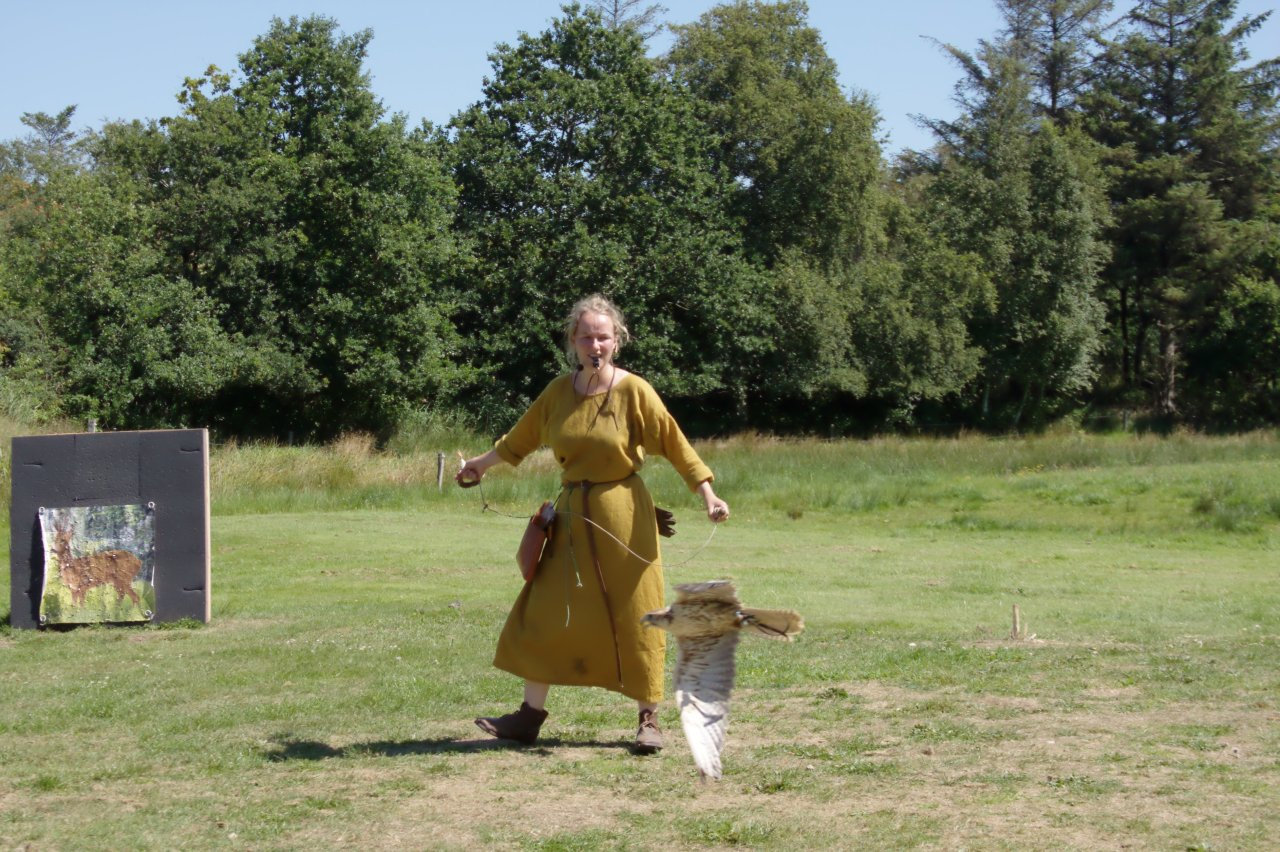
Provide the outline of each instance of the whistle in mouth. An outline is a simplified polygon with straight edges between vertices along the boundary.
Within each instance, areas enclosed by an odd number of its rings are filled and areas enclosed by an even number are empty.
[[[592,355],[591,359],[594,369],[599,369],[601,365],[601,358],[597,355]]]

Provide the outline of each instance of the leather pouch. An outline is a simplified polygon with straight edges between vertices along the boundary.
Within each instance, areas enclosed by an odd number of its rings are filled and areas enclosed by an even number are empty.
[[[518,548],[516,560],[522,576],[526,583],[534,578],[544,549],[551,536],[551,526],[555,516],[553,501],[546,501],[530,519]]]

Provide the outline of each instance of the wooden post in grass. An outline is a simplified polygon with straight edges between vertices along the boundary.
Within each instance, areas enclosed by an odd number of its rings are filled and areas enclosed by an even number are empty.
[[[437,481],[438,491],[442,491],[443,487],[444,473],[444,464],[445,454],[442,450],[437,453]]]
[[[1025,626],[1022,622],[1019,606],[1015,603],[1012,608],[1012,630],[1010,636],[1011,640],[1021,640],[1025,635]]]

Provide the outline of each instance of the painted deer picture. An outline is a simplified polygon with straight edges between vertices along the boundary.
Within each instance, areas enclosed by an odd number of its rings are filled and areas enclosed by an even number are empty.
[[[73,602],[77,607],[83,605],[87,591],[100,585],[113,587],[119,601],[127,595],[136,604],[141,605],[140,599],[133,587],[133,581],[143,566],[138,556],[131,551],[118,549],[98,551],[80,556],[73,555],[71,545],[75,530],[70,518],[55,521],[54,552],[58,560],[60,581],[71,591]]]

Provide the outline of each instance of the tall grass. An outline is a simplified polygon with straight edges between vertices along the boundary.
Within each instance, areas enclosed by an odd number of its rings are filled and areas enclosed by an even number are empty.
[[[1198,521],[1228,532],[1257,531],[1259,524],[1280,514],[1280,495],[1267,481],[1268,464],[1280,459],[1280,431],[1270,430],[1214,438],[1185,432],[1169,436],[1073,433],[995,438],[973,434],[949,439],[887,437],[865,440],[788,439],[752,434],[694,444],[717,475],[718,490],[733,503],[800,517],[807,512],[867,512],[918,505],[953,504],[968,515],[990,501],[982,478],[1014,477],[1025,490],[1035,491],[1040,473],[1078,471],[1082,487],[1072,483],[1060,499],[1111,504],[1142,489],[1172,489]],[[483,502],[480,492],[458,490],[452,483],[459,452],[470,457],[486,449],[490,442],[469,432],[461,420],[425,414],[401,424],[401,429],[381,446],[369,434],[349,434],[328,445],[287,447],[276,444],[230,442],[214,446],[211,453],[211,492],[214,512],[226,515],[372,508],[407,509],[422,506],[476,508]],[[554,493],[560,480],[551,455],[543,449],[515,469],[500,465],[486,478],[482,497],[493,507],[521,515]],[[0,509],[7,510],[11,436],[72,429],[65,421],[36,427],[0,414]],[[643,474],[660,503],[677,506],[692,505],[685,486],[663,460],[647,463]],[[1188,465],[1246,465],[1240,472],[1223,473],[1209,490],[1199,484],[1193,494],[1179,491],[1177,468]],[[440,453],[443,457],[443,483],[438,485]],[[1146,471],[1141,477],[1125,473],[1136,468]]]
[[[863,512],[922,503],[953,502],[973,507],[984,503],[984,492],[973,480],[985,477],[1016,477],[1033,487],[1038,473],[1072,471],[1099,476],[1140,468],[1148,472],[1146,484],[1119,473],[1121,481],[1106,483],[1107,494],[1072,490],[1070,500],[1114,500],[1126,489],[1169,486],[1179,466],[1275,462],[1280,456],[1280,434],[1273,430],[1226,437],[1207,437],[1184,432],[1172,436],[1067,434],[1004,439],[973,435],[944,440],[889,437],[866,440],[783,439],[752,434],[694,444],[716,473],[718,490],[732,501],[797,515],[814,511]],[[380,450],[368,435],[349,435],[325,447],[226,444],[213,450],[211,478],[215,512],[225,513],[355,508],[397,508],[452,503],[462,507],[480,504],[479,492],[461,492],[451,485],[459,451],[468,457],[484,450],[489,442],[463,432],[436,431],[429,436],[437,443],[424,445],[422,435],[392,441]],[[526,511],[558,488],[558,474],[549,453],[541,450],[516,469],[499,465],[485,480],[484,497],[493,505]],[[680,505],[690,500],[684,485],[663,460],[647,464],[643,473],[660,502]],[[1237,486],[1243,499],[1262,506],[1268,498],[1264,482],[1244,472]],[[438,454],[444,452],[444,488],[437,488]]]
[[[397,424],[394,432],[385,445],[387,450],[398,455],[409,455],[433,452],[443,447],[462,447],[475,443],[474,431],[465,415],[455,412],[443,412],[427,409],[416,409],[403,416]]]

